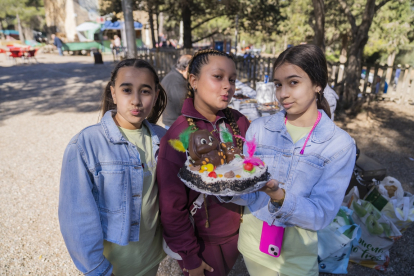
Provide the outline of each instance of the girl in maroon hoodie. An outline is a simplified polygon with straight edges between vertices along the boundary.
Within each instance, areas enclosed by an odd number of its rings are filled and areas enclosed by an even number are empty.
[[[185,154],[174,150],[167,142],[171,139],[177,139],[180,133],[190,125],[195,126],[199,129],[206,129],[211,132],[220,140],[219,129],[225,125],[233,133],[244,137],[250,122],[240,113],[227,107],[235,91],[236,71],[235,63],[231,56],[217,50],[204,50],[196,53],[190,62],[188,70],[188,95],[183,105],[182,114],[173,124],[161,141],[157,167],[157,174],[161,219],[164,229],[164,238],[171,250],[178,253],[182,257],[182,261],[177,261],[186,275],[194,276],[205,275],[227,275],[232,268],[239,254],[237,247],[238,234],[242,213],[241,207],[233,204],[221,203],[213,196],[205,196],[203,206],[194,216],[194,229],[189,219],[189,210],[193,208],[192,204],[201,194],[186,187],[177,175],[187,158]],[[242,141],[236,138],[236,145],[242,150]]]

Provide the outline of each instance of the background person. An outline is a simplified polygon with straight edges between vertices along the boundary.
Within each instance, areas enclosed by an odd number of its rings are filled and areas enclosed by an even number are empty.
[[[336,109],[337,103],[337,102],[339,99],[339,97],[335,91],[327,84],[324,90],[323,91],[324,97],[327,101],[329,105],[330,109],[331,116],[332,122],[334,119],[334,113]]]
[[[181,114],[181,110],[188,91],[187,76],[188,65],[192,57],[191,55],[182,55],[178,60],[176,65],[163,79],[161,83],[167,94],[168,101],[167,106],[164,112],[162,117],[162,121],[166,129],[170,129],[169,128]]]
[[[114,57],[114,59],[117,59],[117,57],[120,51],[121,44],[121,40],[119,36],[118,35],[114,35],[114,39],[111,42],[111,46]]]
[[[62,48],[63,44],[60,38],[58,37],[54,34],[52,34],[53,43],[56,47],[60,56],[63,56],[63,53]]]
[[[378,74],[376,77],[375,93],[375,94],[379,94],[378,93],[380,89],[381,78]],[[384,94],[387,93],[388,85],[387,81],[385,79],[384,84],[384,88],[383,92]]]

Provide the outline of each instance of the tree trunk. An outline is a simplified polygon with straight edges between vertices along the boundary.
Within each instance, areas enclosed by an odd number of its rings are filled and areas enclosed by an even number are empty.
[[[324,29],[325,21],[324,0],[312,0],[314,8],[315,21],[314,30],[315,35],[314,36],[314,44],[318,46],[325,52],[325,33]]]
[[[192,47],[192,36],[191,31],[192,33],[191,22],[191,12],[188,1],[183,1],[182,6],[182,16],[184,31],[184,48],[191,49]]]
[[[339,60],[340,63],[346,63],[347,59],[348,39],[348,34],[346,33],[344,33],[340,36],[342,36],[342,42],[340,55]]]
[[[151,5],[149,8],[149,20],[151,33],[152,43],[152,47],[155,48],[156,46],[155,33],[154,29],[153,14],[153,10]]]
[[[21,25],[19,14],[16,14],[16,17],[18,26],[19,36],[19,40],[20,40],[23,45],[24,43],[24,38],[23,31]]]
[[[123,0],[122,2],[122,6],[124,17],[124,25],[126,37],[127,47],[127,57],[130,58],[136,58],[137,53],[136,40],[136,36],[134,26],[134,24],[132,6],[132,1],[130,0]]]
[[[387,68],[386,79],[387,83],[389,83],[391,82],[391,78],[393,70],[392,65],[393,67],[396,55],[396,51],[394,50],[387,58],[387,63],[388,67],[392,67],[391,68]]]
[[[157,42],[159,45],[160,41],[160,36],[159,21],[159,13],[158,8],[157,6],[156,17],[156,21],[157,37],[156,35],[157,39]]]
[[[342,107],[346,109],[351,109],[352,113],[358,112],[361,103],[357,104],[358,95],[360,92],[359,86],[362,67],[361,65],[363,52],[365,46],[368,41],[368,33],[377,10],[386,3],[389,1],[383,0],[379,6],[375,6],[375,0],[367,0],[362,18],[362,23],[358,26],[356,25],[356,21],[345,1],[339,0],[351,26],[352,32],[352,41],[348,53],[348,63],[345,69],[344,89],[343,92]]]
[[[4,19],[0,18],[0,39],[4,39],[3,27],[2,24],[3,24],[3,20]]]
[[[357,99],[357,96],[360,91],[359,88],[359,83],[361,72],[361,64],[362,56],[359,56],[358,42],[353,42],[350,47],[349,52],[348,63],[345,69],[344,89],[343,98],[344,108],[347,109],[351,107]]]

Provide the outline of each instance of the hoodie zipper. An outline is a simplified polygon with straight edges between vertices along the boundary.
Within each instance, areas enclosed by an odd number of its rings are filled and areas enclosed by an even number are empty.
[[[217,129],[216,125],[214,125],[218,123],[217,122],[221,119],[223,119],[226,117],[221,117],[214,122],[216,123],[214,124],[209,121],[205,119],[192,116],[184,114],[182,114],[183,116],[195,119],[202,120],[206,122],[208,122],[212,125],[213,129],[214,132],[218,133],[219,139],[219,141],[221,141],[220,137],[219,132]]]

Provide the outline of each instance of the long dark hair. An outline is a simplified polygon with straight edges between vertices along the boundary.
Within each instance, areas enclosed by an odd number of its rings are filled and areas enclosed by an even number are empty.
[[[323,110],[331,119],[331,114],[329,105],[323,93],[328,81],[328,75],[327,64],[325,56],[321,49],[315,45],[303,44],[291,47],[282,52],[276,60],[273,66],[273,72],[279,67],[286,62],[297,66],[301,68],[309,77],[314,85],[317,85],[321,87],[321,91],[318,93],[316,93],[317,101],[317,108]]]
[[[111,77],[105,88],[104,92],[102,96],[101,113],[102,118],[108,110],[112,110],[116,109],[116,105],[113,100],[110,87],[115,85],[115,81],[117,77],[118,70],[123,67],[127,67],[144,68],[149,69],[152,73],[154,77],[154,81],[156,86],[156,90],[159,89],[159,94],[154,107],[153,108],[147,119],[150,123],[156,124],[158,120],[162,114],[166,106],[167,102],[167,96],[165,91],[161,85],[159,79],[158,75],[154,69],[147,61],[139,59],[126,59],[119,62],[111,73]]]
[[[207,50],[202,50],[197,52],[192,58],[189,63],[188,70],[187,80],[188,84],[188,89],[187,98],[194,98],[195,92],[193,88],[190,84],[190,74],[197,76],[199,76],[202,66],[209,63],[209,56],[221,56],[226,57],[230,59],[234,62],[233,57],[226,53],[216,50],[209,49]],[[227,106],[223,111],[233,131],[234,135],[240,135],[240,131],[238,126],[234,118],[231,110]],[[237,146],[242,150],[243,148],[243,144],[242,139],[236,138],[236,142]],[[188,124],[195,128],[195,124],[192,118],[187,118]]]

